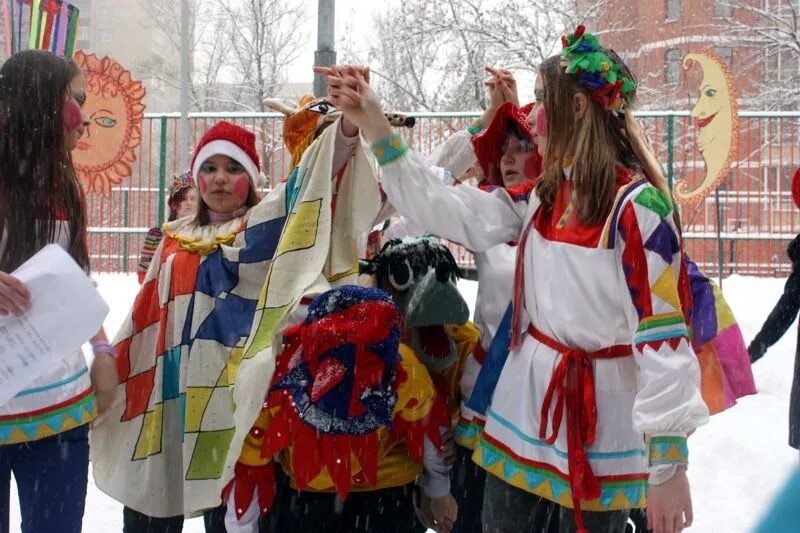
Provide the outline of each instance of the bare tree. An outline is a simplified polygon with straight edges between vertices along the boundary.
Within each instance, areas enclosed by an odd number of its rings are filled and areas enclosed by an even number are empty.
[[[227,36],[230,42],[231,52],[228,56],[229,66],[235,78],[233,85],[237,89],[232,103],[245,110],[263,110],[262,99],[275,95],[284,80],[286,67],[298,58],[307,38],[299,29],[304,15],[302,4],[289,0],[219,0],[214,4],[228,24]]]
[[[221,94],[219,81],[221,70],[231,48],[229,22],[212,4],[190,0],[189,5],[189,33],[191,37],[190,60],[190,106],[193,111],[208,111],[218,108],[219,103],[226,100]],[[162,50],[162,54],[178,57],[180,46],[180,10],[175,9],[174,3],[166,0],[147,0],[147,10],[151,15],[150,23],[166,37],[169,50]],[[163,84],[174,89],[180,89],[179,62],[164,62],[156,56],[145,65],[152,77],[160,80]],[[196,31],[198,23],[202,31]]]
[[[728,35],[732,44],[750,51],[746,61],[760,67],[761,77],[754,82],[759,108],[770,110],[797,110],[800,106],[800,0],[771,0],[767,2],[759,0],[723,0],[719,5],[728,27]]]
[[[420,0],[406,0],[402,6],[388,9],[374,16],[374,34],[365,50],[356,50],[347,39],[341,44],[346,61],[369,63],[374,73],[374,83],[380,92],[392,105],[406,108],[445,111],[485,108],[486,103],[483,83],[486,77],[484,66],[491,65],[534,74],[542,60],[560,51],[560,35],[571,32],[579,23],[592,17],[603,7],[607,0],[502,0],[489,6],[481,0],[446,0],[439,2]]]

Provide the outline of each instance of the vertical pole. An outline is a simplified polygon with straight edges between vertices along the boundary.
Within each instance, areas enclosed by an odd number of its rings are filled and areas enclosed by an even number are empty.
[[[123,240],[121,266],[121,271],[124,273],[128,273],[129,234],[124,232],[122,236]],[[123,190],[123,228],[127,229],[129,226],[129,190]]]
[[[189,15],[189,0],[181,0],[180,4],[181,20],[180,79],[181,77],[180,96],[179,152],[178,155],[178,172],[183,173],[188,165],[188,159],[190,147],[189,139],[190,135],[188,118],[189,106],[190,74],[190,50],[191,44],[190,40]]]
[[[330,66],[336,64],[336,54],[334,46],[335,32],[335,11],[334,0],[318,0],[318,24],[317,47],[315,54],[315,66]],[[314,78],[314,96],[319,97],[324,96],[327,92],[326,82],[322,76],[315,73]]]
[[[667,125],[667,138],[668,142],[667,153],[667,172],[668,184],[670,192],[673,190],[674,170],[674,122],[675,118],[674,115],[669,115]]]
[[[167,119],[165,115],[160,118],[160,142],[159,165],[158,207],[157,218],[159,229],[163,225],[164,221],[165,209],[166,181],[166,177],[167,137]]]
[[[721,236],[722,216],[721,211],[719,187],[715,189],[716,211],[717,241],[718,269],[718,283],[720,290],[722,290],[724,261],[724,244]]]

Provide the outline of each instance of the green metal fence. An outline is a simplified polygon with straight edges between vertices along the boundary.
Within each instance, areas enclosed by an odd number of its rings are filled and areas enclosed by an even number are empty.
[[[681,209],[686,250],[708,275],[785,275],[790,266],[785,258],[786,245],[800,230],[800,213],[791,200],[791,176],[800,163],[800,113],[743,113],[740,117],[738,162],[714,193],[694,207]],[[89,244],[95,272],[131,272],[135,270],[144,236],[149,228],[162,223],[165,215],[165,190],[173,173],[178,173],[178,114],[147,114],[143,123],[142,142],[136,149],[137,158],[131,176],[112,189],[110,198],[89,196]],[[695,144],[696,128],[689,114],[684,112],[646,112],[639,115],[660,161],[665,165],[670,181],[687,178],[691,184],[703,178],[704,166]],[[205,131],[219,120],[227,120],[254,131],[268,185],[273,186],[288,175],[290,156],[283,148],[281,137],[282,115],[271,113],[191,114],[192,143],[197,142]],[[475,113],[418,113],[416,127],[406,132],[408,144],[427,154],[454,131],[466,128]],[[471,265],[471,255],[459,247],[452,247],[458,261],[464,265]]]

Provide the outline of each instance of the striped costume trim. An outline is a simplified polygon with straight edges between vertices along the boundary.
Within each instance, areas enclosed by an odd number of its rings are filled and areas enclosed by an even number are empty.
[[[70,430],[88,423],[96,417],[97,413],[96,401],[93,389],[90,387],[83,392],[68,400],[44,409],[4,417],[0,417],[0,445],[12,444],[37,440]]]
[[[409,148],[401,136],[395,133],[386,138],[379,141],[372,145],[372,150],[380,166],[388,164],[405,154]]]
[[[476,450],[485,425],[485,421],[478,418],[474,418],[470,420],[460,417],[455,429],[455,436],[457,444],[472,450]]]
[[[649,463],[651,466],[668,464],[688,465],[688,444],[686,438],[678,436],[655,436],[650,439],[649,449]]]
[[[472,458],[479,466],[513,486],[534,494],[568,508],[573,508],[573,504],[568,476],[551,465],[533,461],[519,457],[501,443],[484,433]],[[633,474],[612,476],[597,476],[601,486],[601,497],[595,500],[581,502],[581,509],[585,511],[605,511],[646,507],[648,473]]]
[[[684,316],[680,311],[670,313],[655,315],[642,319],[638,327],[634,336],[634,344],[639,352],[646,345],[658,350],[664,342],[668,342],[674,349],[682,339],[689,340],[689,332],[686,325]]]

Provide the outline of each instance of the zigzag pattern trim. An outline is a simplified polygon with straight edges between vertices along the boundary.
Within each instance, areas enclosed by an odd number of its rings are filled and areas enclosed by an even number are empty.
[[[400,135],[396,133],[372,145],[372,150],[380,166],[388,164],[397,159],[407,152],[409,148]]]
[[[67,431],[91,422],[97,415],[96,403],[94,393],[90,391],[87,395],[77,397],[75,402],[39,416],[25,419],[18,419],[6,422],[0,424],[0,445],[13,444],[34,441]]]
[[[489,435],[483,433],[473,457],[474,461],[483,468],[511,485],[568,508],[574,508],[567,475],[548,464],[527,460],[516,455],[502,444],[496,441]],[[585,511],[605,511],[646,507],[647,499],[647,472],[615,476],[598,476],[601,487],[601,497],[595,500],[581,502],[581,509]]]
[[[672,464],[688,464],[688,443],[686,438],[678,436],[655,436],[650,439],[649,452],[649,462],[651,466],[655,465]]]

